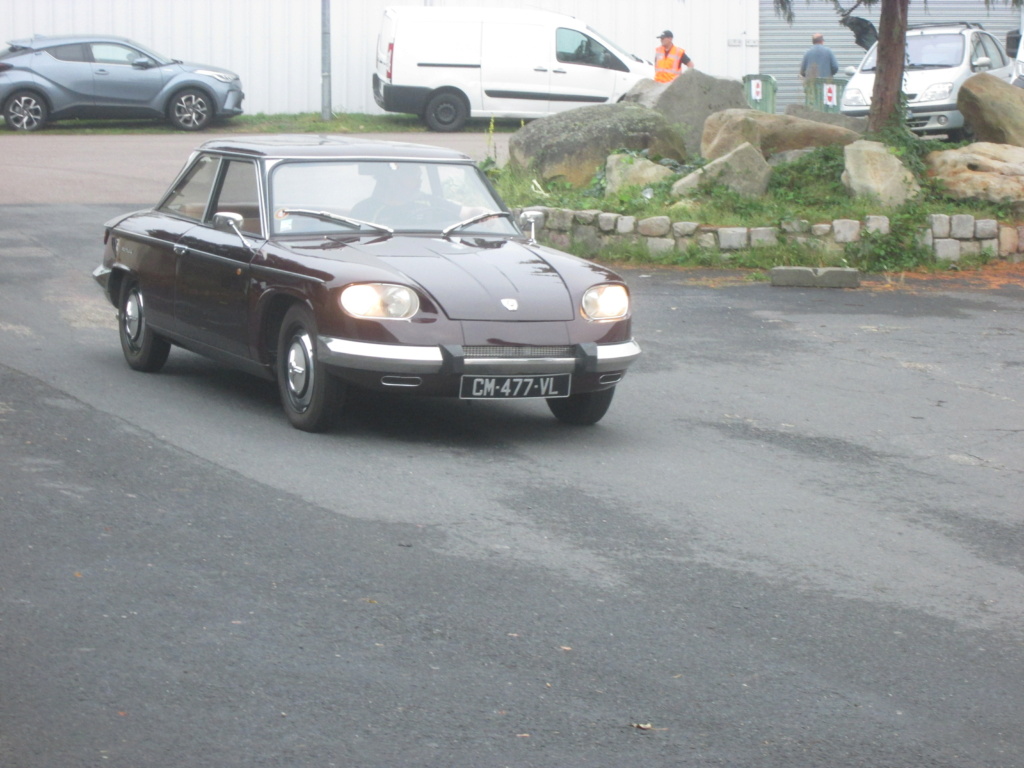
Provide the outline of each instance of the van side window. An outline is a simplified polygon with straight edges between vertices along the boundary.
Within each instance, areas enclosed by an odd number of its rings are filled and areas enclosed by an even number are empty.
[[[1006,61],[998,44],[989,34],[979,34],[982,46],[985,52],[984,54],[991,59],[991,69],[997,69],[1006,65]]]
[[[572,63],[621,71],[629,71],[628,67],[613,53],[596,40],[576,30],[558,27],[556,35],[556,59],[562,63]]]

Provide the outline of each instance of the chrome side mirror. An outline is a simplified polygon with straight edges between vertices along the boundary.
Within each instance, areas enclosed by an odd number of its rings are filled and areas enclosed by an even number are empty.
[[[544,214],[542,211],[534,210],[527,210],[520,213],[520,225],[529,225],[529,238],[531,243],[536,243],[536,227],[538,222],[543,222]]]
[[[244,222],[244,217],[240,214],[236,212],[221,211],[214,214],[212,221],[214,228],[223,231],[232,231],[239,237],[246,248],[255,254],[259,249],[250,242],[241,230],[241,226]]]

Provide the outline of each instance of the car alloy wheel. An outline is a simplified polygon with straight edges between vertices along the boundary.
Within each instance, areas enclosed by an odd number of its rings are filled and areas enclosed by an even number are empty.
[[[48,112],[46,104],[37,96],[33,93],[22,91],[14,94],[7,102],[4,108],[4,117],[9,127],[15,130],[28,132],[40,129],[47,122]]]
[[[190,89],[179,92],[173,99],[171,110],[171,123],[182,130],[195,131],[205,128],[211,119],[211,105],[208,97],[201,91],[194,89]]]

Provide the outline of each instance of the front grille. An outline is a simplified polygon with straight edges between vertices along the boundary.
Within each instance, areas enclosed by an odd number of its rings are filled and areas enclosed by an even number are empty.
[[[542,358],[575,358],[575,348],[571,345],[546,346],[524,345],[474,345],[463,347],[464,356],[468,359],[492,358],[513,359]]]

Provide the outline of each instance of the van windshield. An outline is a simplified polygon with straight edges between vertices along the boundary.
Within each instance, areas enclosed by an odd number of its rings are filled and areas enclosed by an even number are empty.
[[[904,66],[906,70],[916,70],[955,67],[963,62],[965,41],[961,34],[932,34],[908,36],[906,42]],[[861,68],[861,72],[874,72],[877,67],[877,44],[866,56]]]

